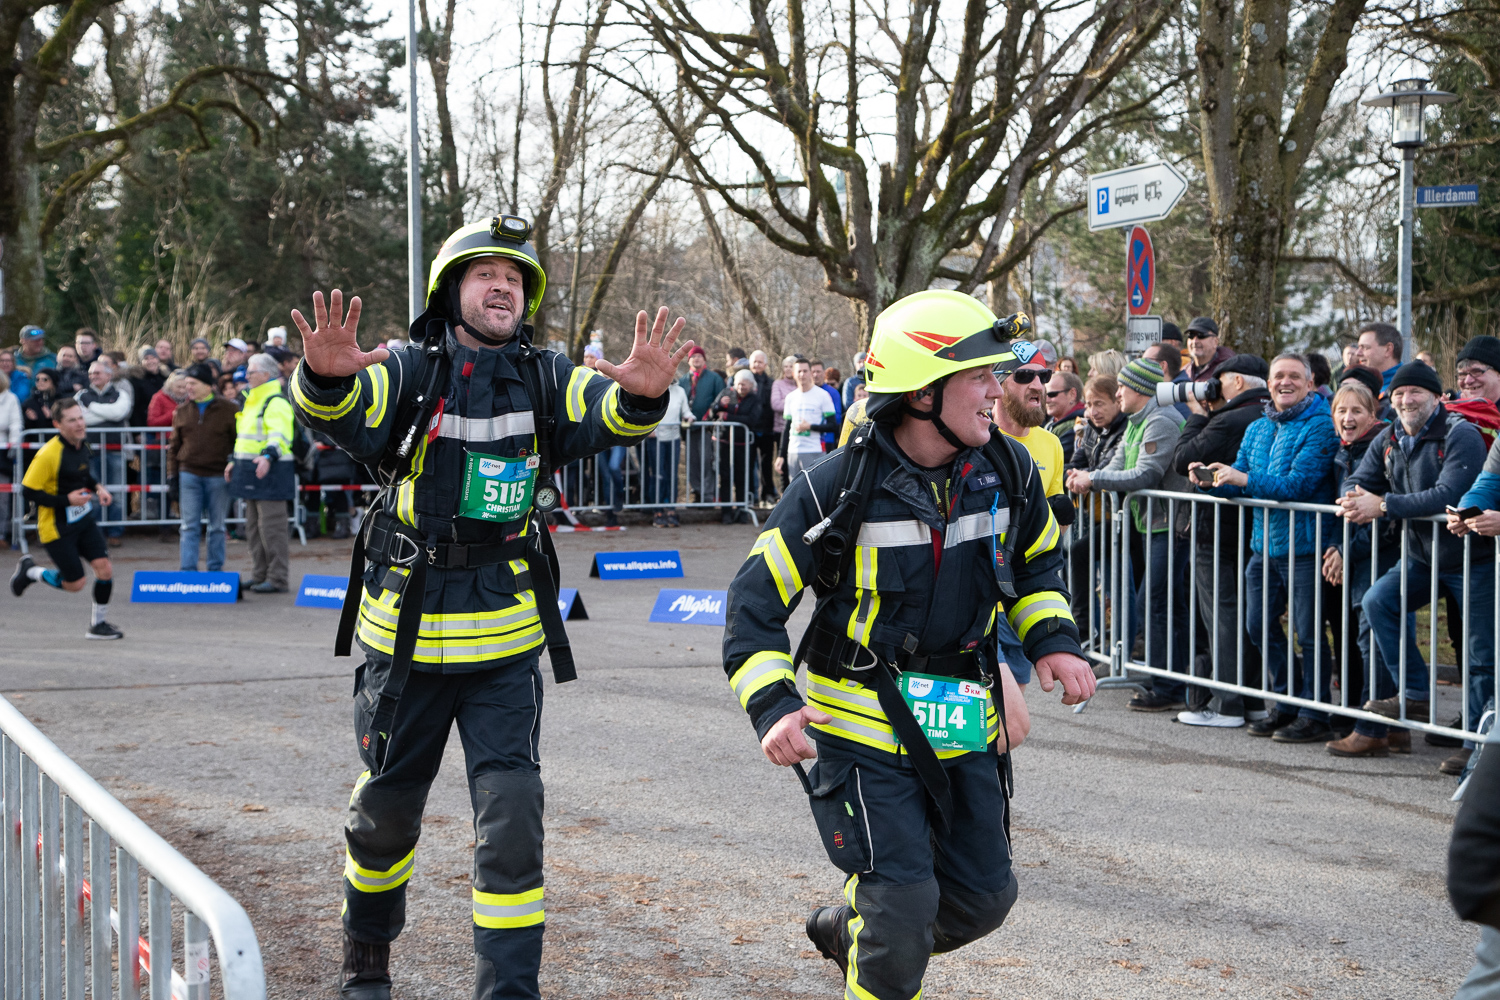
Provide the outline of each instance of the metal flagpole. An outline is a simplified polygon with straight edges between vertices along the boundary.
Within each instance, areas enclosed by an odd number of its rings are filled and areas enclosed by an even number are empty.
[[[409,73],[408,174],[407,195],[408,199],[409,315],[409,322],[414,320],[424,309],[425,287],[423,272],[422,231],[422,210],[418,113],[418,85],[417,72],[418,56],[416,0],[409,0],[409,17],[406,52]]]

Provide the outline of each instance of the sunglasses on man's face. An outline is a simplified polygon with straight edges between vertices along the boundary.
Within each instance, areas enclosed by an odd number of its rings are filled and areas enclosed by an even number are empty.
[[[1046,392],[1047,399],[1052,399],[1071,391],[1064,387],[1063,389],[1053,390]]]
[[[1019,384],[1025,385],[1029,384],[1034,380],[1038,380],[1045,385],[1049,382],[1054,373],[1050,370],[1044,369],[1021,369],[1011,372],[1009,377]]]
[[[1212,338],[1217,336],[1217,334],[1205,331],[1195,330],[1190,330],[1185,333],[1186,338],[1191,340]]]

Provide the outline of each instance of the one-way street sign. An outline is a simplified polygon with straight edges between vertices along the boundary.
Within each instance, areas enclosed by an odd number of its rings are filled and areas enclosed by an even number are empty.
[[[1187,179],[1170,164],[1158,162],[1133,166],[1099,174],[1091,174],[1088,178],[1089,198],[1088,207],[1089,230],[1096,231],[1158,220],[1167,216],[1187,190]]]

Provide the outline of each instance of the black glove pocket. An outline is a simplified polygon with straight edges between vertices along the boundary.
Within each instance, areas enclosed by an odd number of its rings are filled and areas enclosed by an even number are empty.
[[[863,798],[858,768],[853,760],[832,760],[826,762],[820,759],[814,766],[811,776],[813,790],[810,799],[810,806],[827,854],[837,868],[849,874],[865,873],[872,870],[872,852],[868,819]]]

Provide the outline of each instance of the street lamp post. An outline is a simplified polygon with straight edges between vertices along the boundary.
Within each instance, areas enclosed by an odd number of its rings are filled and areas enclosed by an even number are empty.
[[[1412,330],[1412,287],[1415,196],[1414,189],[1414,165],[1418,150],[1424,145],[1424,107],[1449,103],[1458,99],[1456,94],[1427,88],[1429,81],[1418,70],[1409,77],[1395,82],[1392,90],[1361,102],[1366,107],[1388,107],[1392,109],[1391,144],[1402,151],[1400,182],[1400,236],[1398,276],[1398,325],[1403,341],[1402,361],[1410,361],[1415,357]]]
[[[416,0],[409,0],[409,18],[406,49],[409,89],[408,156],[408,186],[409,322],[413,322],[425,307],[425,284],[422,272],[423,259],[422,240],[422,215],[418,103],[418,45]]]

